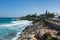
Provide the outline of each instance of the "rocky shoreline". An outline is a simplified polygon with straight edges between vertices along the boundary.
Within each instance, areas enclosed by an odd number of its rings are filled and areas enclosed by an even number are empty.
[[[45,24],[44,22],[37,22],[32,25],[26,27],[22,32],[22,34],[20,34],[20,38],[19,36],[17,40],[60,40],[60,33],[57,37],[57,35],[59,32],[59,31],[52,29],[48,29],[50,28],[46,25]]]

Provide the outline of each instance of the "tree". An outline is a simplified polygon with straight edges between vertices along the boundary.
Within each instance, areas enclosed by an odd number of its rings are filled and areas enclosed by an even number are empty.
[[[45,15],[46,18],[54,18],[55,14],[54,16],[54,13],[51,13],[46,10]]]
[[[34,14],[30,17],[37,17],[36,13],[37,15],[36,11],[35,14]]]
[[[54,18],[55,15],[52,13],[48,12],[47,17],[48,18]]]

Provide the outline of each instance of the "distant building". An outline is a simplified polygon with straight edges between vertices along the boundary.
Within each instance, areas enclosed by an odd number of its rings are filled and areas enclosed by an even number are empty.
[[[56,13],[55,16],[55,18],[60,18],[60,15]]]

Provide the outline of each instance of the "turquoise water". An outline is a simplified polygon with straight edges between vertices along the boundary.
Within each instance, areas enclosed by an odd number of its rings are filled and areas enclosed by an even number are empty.
[[[22,32],[22,31],[28,24],[29,23],[31,22],[22,20],[17,20],[14,18],[0,18],[0,40],[11,40],[15,37],[18,32]]]

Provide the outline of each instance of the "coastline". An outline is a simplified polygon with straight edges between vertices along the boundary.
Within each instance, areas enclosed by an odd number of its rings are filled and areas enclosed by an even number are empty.
[[[16,36],[14,38],[12,38],[12,40],[17,40],[21,33],[22,34],[22,32],[27,26],[32,25],[32,21],[27,22],[28,24],[25,25],[25,27],[22,30],[22,31],[17,33]],[[28,21],[27,19],[26,21]],[[25,21],[25,20],[24,20]]]
[[[21,34],[19,34],[19,37],[17,38],[17,40],[37,40],[37,38],[35,37],[37,35],[38,36],[39,35],[39,36],[43,36],[46,33],[49,32],[51,34],[52,37],[56,37],[56,35],[55,35],[58,31],[50,29],[48,27],[44,25],[44,22],[36,22],[36,23],[34,23],[33,25],[28,26],[22,32]],[[37,34],[38,34],[38,35]]]

